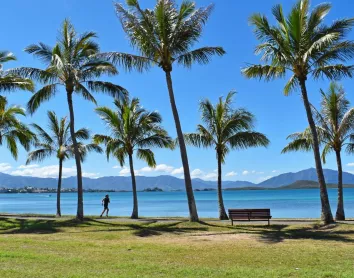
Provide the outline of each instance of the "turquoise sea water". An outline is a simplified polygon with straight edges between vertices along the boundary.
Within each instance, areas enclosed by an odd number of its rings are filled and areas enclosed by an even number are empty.
[[[273,217],[278,218],[316,218],[320,217],[320,207],[319,190],[315,189],[299,190],[273,190],[229,191],[224,191],[224,198],[226,209],[231,208],[270,208]],[[140,216],[188,216],[188,210],[185,192],[139,192],[138,195]],[[0,194],[0,213],[26,213],[55,214],[56,210],[56,194]],[[218,217],[217,195],[215,191],[207,192],[195,192],[195,196],[200,217]],[[129,216],[132,208],[132,194],[129,192],[117,193],[109,193],[111,201],[110,208],[110,215],[115,216]],[[102,208],[101,201],[106,193],[84,193],[84,209],[86,215],[100,215]],[[62,193],[62,214],[76,215],[76,209],[77,193]],[[344,189],[346,217],[354,217],[354,189]],[[337,193],[336,189],[329,189],[329,194],[333,212],[336,208],[336,197]]]

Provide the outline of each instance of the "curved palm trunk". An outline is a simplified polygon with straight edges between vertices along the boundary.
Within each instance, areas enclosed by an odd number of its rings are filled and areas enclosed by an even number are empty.
[[[316,167],[317,174],[320,188],[321,210],[321,217],[322,221],[326,224],[333,223],[333,218],[330,206],[326,184],[323,172],[319,148],[318,136],[315,123],[314,122],[310,104],[308,98],[305,79],[298,80],[300,83],[302,96],[307,116],[309,125],[311,130],[313,142],[313,149]]]
[[[62,175],[62,169],[63,163],[62,159],[59,159],[59,175],[58,179],[57,194],[57,210],[56,217],[61,217],[61,193]]]
[[[222,220],[228,220],[228,217],[226,213],[223,200],[222,189],[222,166],[221,157],[219,153],[218,156],[218,186],[217,190],[218,196],[219,216],[219,219]]]
[[[83,192],[82,177],[82,173],[80,156],[77,143],[75,134],[74,119],[74,114],[72,98],[72,92],[67,92],[67,99],[69,108],[70,118],[70,131],[74,149],[74,153],[76,165],[77,173],[77,181],[78,199],[77,210],[77,214],[76,218],[82,221],[84,216],[83,205]]]
[[[183,167],[184,171],[185,186],[187,195],[189,210],[189,215],[190,221],[196,222],[199,221],[195,200],[192,185],[186,148],[184,139],[182,131],[179,117],[175,101],[172,81],[171,74],[169,71],[165,71],[166,79],[170,100],[173,115],[175,123],[177,134],[180,149],[180,153]]]
[[[133,200],[133,209],[131,217],[133,219],[138,219],[138,201],[137,196],[136,181],[135,176],[133,163],[133,159],[131,154],[129,154],[129,161],[131,176],[132,182]]]
[[[336,220],[345,220],[344,203],[343,193],[342,170],[342,166],[341,155],[340,151],[336,151],[336,155],[338,171],[338,198],[336,216]]]

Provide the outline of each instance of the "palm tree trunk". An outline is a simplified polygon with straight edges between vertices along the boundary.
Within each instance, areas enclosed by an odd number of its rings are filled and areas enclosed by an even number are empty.
[[[320,187],[321,211],[321,219],[325,224],[329,224],[334,222],[330,206],[326,184],[323,172],[320,154],[319,149],[319,145],[318,136],[315,123],[313,119],[312,111],[311,110],[311,106],[309,102],[308,97],[306,86],[306,79],[299,79],[301,91],[304,104],[308,120],[309,125],[311,130],[313,142],[313,149],[316,167],[317,174]]]
[[[59,159],[59,175],[58,179],[57,194],[57,210],[56,217],[61,217],[61,193],[62,175],[62,169],[63,163],[62,159]]]
[[[133,209],[131,217],[133,219],[138,219],[138,201],[137,196],[136,181],[135,176],[133,163],[133,159],[131,154],[129,154],[129,161],[131,176],[132,182],[133,200]]]
[[[72,92],[67,92],[67,99],[69,108],[70,118],[70,131],[73,145],[74,149],[74,153],[76,165],[77,173],[77,186],[78,194],[77,213],[76,218],[81,221],[82,221],[84,217],[83,204],[83,192],[82,177],[82,173],[80,156],[76,139],[75,133],[74,118],[74,114],[72,98]]]
[[[342,170],[342,166],[341,155],[340,151],[336,151],[336,155],[338,171],[338,199],[336,215],[336,220],[345,220],[344,203],[343,197],[343,193]]]
[[[171,73],[168,71],[166,71],[166,79],[170,100],[173,115],[175,123],[177,134],[180,149],[180,153],[183,167],[184,171],[185,186],[187,195],[189,209],[190,221],[196,222],[199,221],[195,200],[193,191],[191,178],[190,173],[188,160],[186,147],[182,131],[179,117],[175,101],[172,82]]]
[[[218,162],[218,186],[217,190],[218,196],[219,216],[219,219],[222,220],[228,220],[228,217],[225,210],[222,192],[222,167],[221,156],[218,152],[217,156]]]

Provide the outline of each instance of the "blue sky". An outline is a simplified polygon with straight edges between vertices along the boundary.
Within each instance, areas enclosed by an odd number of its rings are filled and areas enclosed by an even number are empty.
[[[256,130],[265,133],[272,142],[267,149],[261,148],[230,152],[223,167],[224,179],[233,180],[246,180],[257,182],[280,173],[300,170],[314,166],[312,153],[293,153],[285,155],[279,154],[286,143],[286,136],[291,133],[303,130],[307,125],[305,113],[298,91],[286,98],[282,93],[285,80],[268,83],[245,79],[239,71],[247,63],[259,63],[259,57],[254,56],[253,51],[257,42],[247,21],[251,13],[260,12],[269,16],[273,5],[282,2],[287,11],[295,1],[276,0],[244,2],[230,0],[218,1],[214,0],[215,10],[205,29],[203,37],[197,46],[223,46],[228,53],[223,57],[214,59],[212,63],[206,66],[194,66],[191,70],[175,67],[172,74],[177,103],[184,132],[192,132],[200,121],[198,104],[201,99],[208,98],[214,102],[222,95],[233,89],[238,92],[235,98],[235,107],[245,107],[256,115],[257,121]],[[34,0],[30,1],[12,0],[2,2],[2,14],[0,21],[2,28],[2,40],[0,49],[12,51],[18,58],[17,62],[8,63],[7,67],[27,66],[42,67],[42,64],[22,51],[26,46],[40,41],[50,45],[54,44],[59,27],[65,18],[70,18],[78,32],[89,31],[97,31],[102,51],[111,51],[134,52],[129,44],[117,18],[111,0],[64,0],[52,1]],[[163,72],[158,68],[154,68],[149,72],[142,74],[134,72],[125,74],[120,68],[120,75],[109,80],[128,89],[133,96],[139,97],[145,108],[160,111],[164,120],[163,124],[172,137],[176,135]],[[13,174],[46,177],[55,177],[57,172],[57,162],[55,158],[47,160],[39,165],[24,166],[27,153],[22,149],[18,161],[14,161],[4,145],[1,149],[0,171]],[[181,165],[179,151],[155,150],[158,169],[152,171],[141,161],[135,160],[135,167],[139,175],[174,174],[177,178],[181,176]],[[193,176],[208,179],[215,179],[216,160],[213,149],[206,150],[188,147],[190,166]],[[126,169],[121,169],[115,160],[107,162],[104,155],[91,154],[83,166],[85,176],[94,177],[112,175],[127,175]],[[94,111],[95,105],[75,97],[76,127],[89,127],[94,134],[107,132]],[[35,122],[41,125],[46,125],[46,110],[53,110],[60,116],[68,115],[67,105],[64,90],[53,99],[42,106],[34,116],[28,116],[24,121],[28,123]],[[334,19],[353,16],[354,2],[350,0],[334,0],[332,10],[327,19],[328,24]],[[308,88],[311,102],[316,105],[320,102],[319,89],[328,87],[329,81],[314,82],[309,81]],[[8,95],[9,103],[25,106],[30,96],[30,92],[17,92]],[[354,90],[353,81],[348,79],[341,82],[346,89],[348,98],[354,105]],[[354,167],[347,165],[354,161],[354,156],[343,155],[344,171],[354,171]],[[64,176],[75,175],[74,161],[66,161]],[[113,99],[102,95],[96,95],[99,105],[111,105]],[[327,161],[326,168],[336,169],[335,157],[331,155]],[[143,0],[144,7],[152,7],[156,0]],[[197,6],[203,6],[210,4],[211,0],[197,0]],[[313,6],[323,1],[312,1]],[[352,32],[348,38],[354,39]]]

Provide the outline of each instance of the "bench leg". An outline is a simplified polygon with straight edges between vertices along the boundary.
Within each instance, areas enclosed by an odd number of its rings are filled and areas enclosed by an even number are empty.
[[[233,225],[233,219],[231,219],[232,227]]]
[[[268,219],[268,226],[270,226],[270,219]]]

